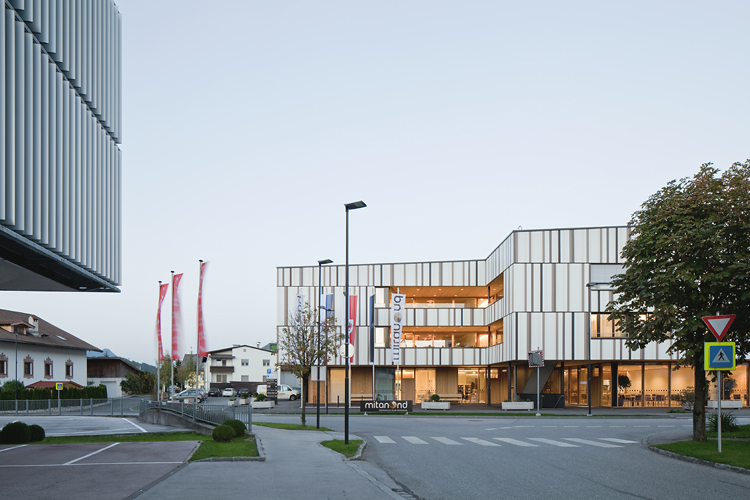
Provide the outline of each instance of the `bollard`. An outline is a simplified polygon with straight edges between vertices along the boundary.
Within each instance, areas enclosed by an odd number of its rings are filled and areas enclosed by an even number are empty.
[[[90,398],[90,415],[93,415],[93,398]]]
[[[80,408],[80,415],[83,415],[83,398],[80,398],[79,404]]]

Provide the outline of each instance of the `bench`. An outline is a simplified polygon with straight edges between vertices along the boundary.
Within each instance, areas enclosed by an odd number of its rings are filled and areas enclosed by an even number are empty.
[[[372,394],[352,394],[350,397],[352,402],[369,401],[373,400]]]
[[[460,394],[439,394],[440,400],[441,401],[449,402],[451,403],[460,404],[462,401],[462,395]]]

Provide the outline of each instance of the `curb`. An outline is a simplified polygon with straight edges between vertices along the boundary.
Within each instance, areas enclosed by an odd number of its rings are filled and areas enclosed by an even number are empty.
[[[750,470],[744,468],[713,462],[677,454],[676,453],[656,448],[652,444],[647,447],[652,451],[665,456],[683,461],[716,468],[733,472],[742,473],[740,474],[750,475]]]
[[[258,435],[254,434],[259,457],[215,457],[189,462],[190,459],[200,445],[200,441],[199,443],[187,459],[185,463],[221,462],[262,462],[266,461],[266,454]]]

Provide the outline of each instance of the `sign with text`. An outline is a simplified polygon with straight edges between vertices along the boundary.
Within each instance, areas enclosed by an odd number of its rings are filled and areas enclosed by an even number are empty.
[[[408,412],[412,411],[413,405],[413,400],[407,400],[378,401],[368,400],[362,400],[360,403],[360,411],[365,412],[377,412],[381,413],[396,412]]]
[[[735,352],[736,347],[734,342],[718,342],[712,343],[704,343],[705,348],[704,353],[704,367],[706,371],[713,370],[724,370],[728,371],[736,369],[736,356]]]
[[[268,400],[272,400],[278,404],[278,390],[276,380],[271,379],[267,379],[266,382],[267,386],[267,390],[266,395]]]
[[[390,321],[391,337],[392,362],[399,365],[400,359],[400,345],[402,329],[402,326],[405,322],[405,310],[406,294],[397,294],[391,293],[391,300]]]

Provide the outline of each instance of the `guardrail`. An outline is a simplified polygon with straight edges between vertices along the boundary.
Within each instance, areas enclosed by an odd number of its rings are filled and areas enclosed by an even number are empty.
[[[130,398],[108,398],[104,399],[81,398],[77,399],[17,400],[0,400],[0,415],[6,414],[21,415],[86,415],[111,416],[118,415],[122,416],[136,414],[138,408],[136,399]]]
[[[162,402],[146,400],[140,400],[140,412],[142,413],[147,410],[151,410],[168,411],[195,420],[215,425],[219,425],[228,420],[232,419],[239,420],[245,424],[250,432],[252,429],[252,409],[250,405],[210,405],[198,403],[197,407],[192,403],[178,402]]]

